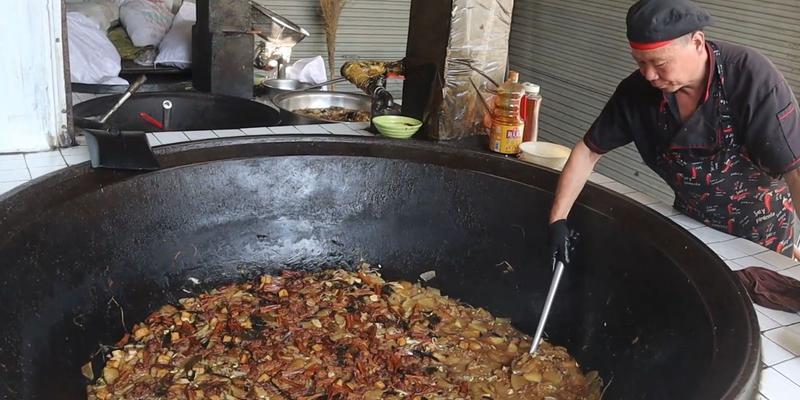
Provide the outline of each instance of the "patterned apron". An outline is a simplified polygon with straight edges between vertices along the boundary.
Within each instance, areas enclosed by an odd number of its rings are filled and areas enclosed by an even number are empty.
[[[724,69],[719,61],[719,51],[715,44],[708,42],[715,55],[717,75],[713,83],[713,100],[716,106],[718,126],[716,127],[717,147],[709,152],[669,148],[669,140],[662,140],[655,163],[656,171],[676,193],[674,208],[711,227],[738,237],[745,238],[784,255],[791,256],[793,249],[792,239],[794,234],[794,212],[790,193],[783,179],[775,179],[758,169],[746,155],[741,145],[736,142],[730,107],[724,88]],[[662,138],[669,138],[672,124],[665,97],[660,107],[659,130]]]

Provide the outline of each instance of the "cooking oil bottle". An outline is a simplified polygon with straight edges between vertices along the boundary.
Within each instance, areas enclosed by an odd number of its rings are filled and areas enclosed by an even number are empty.
[[[520,112],[520,108],[521,100],[525,92],[524,86],[518,82],[519,78],[518,72],[514,71],[510,71],[507,81],[500,86],[496,95],[489,141],[491,150],[503,154],[517,154],[522,140],[524,128],[524,121],[521,117]]]

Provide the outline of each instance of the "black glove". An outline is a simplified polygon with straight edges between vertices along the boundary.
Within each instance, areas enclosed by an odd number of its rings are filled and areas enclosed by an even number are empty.
[[[569,264],[571,254],[576,236],[576,234],[570,229],[565,218],[554,222],[549,225],[549,243],[553,266],[557,263],[555,262],[560,261],[565,264]]]

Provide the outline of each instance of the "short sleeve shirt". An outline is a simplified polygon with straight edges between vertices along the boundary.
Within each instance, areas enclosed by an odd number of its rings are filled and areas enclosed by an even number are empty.
[[[778,176],[800,166],[800,120],[797,100],[783,76],[767,58],[753,49],[723,42],[714,42],[720,50],[719,60],[725,71],[724,90],[730,106],[736,138],[748,158],[760,169],[772,176]],[[621,82],[601,113],[584,137],[584,142],[594,152],[602,154],[629,143],[634,143],[646,164],[655,169],[658,155],[668,150],[713,152],[721,143],[716,131],[718,115],[713,96],[707,93],[704,101],[687,122],[681,122],[674,94],[665,95],[636,71]],[[674,120],[668,126],[675,127],[665,133],[658,126],[661,107],[669,107],[669,116]],[[709,68],[711,78],[716,79],[716,68]]]

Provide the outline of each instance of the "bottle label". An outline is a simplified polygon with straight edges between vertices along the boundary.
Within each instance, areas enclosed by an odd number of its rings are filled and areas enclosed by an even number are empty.
[[[514,125],[494,124],[492,128],[490,139],[490,146],[493,151],[505,154],[517,154],[519,151],[519,147],[522,142],[522,139],[524,128],[523,124]]]

